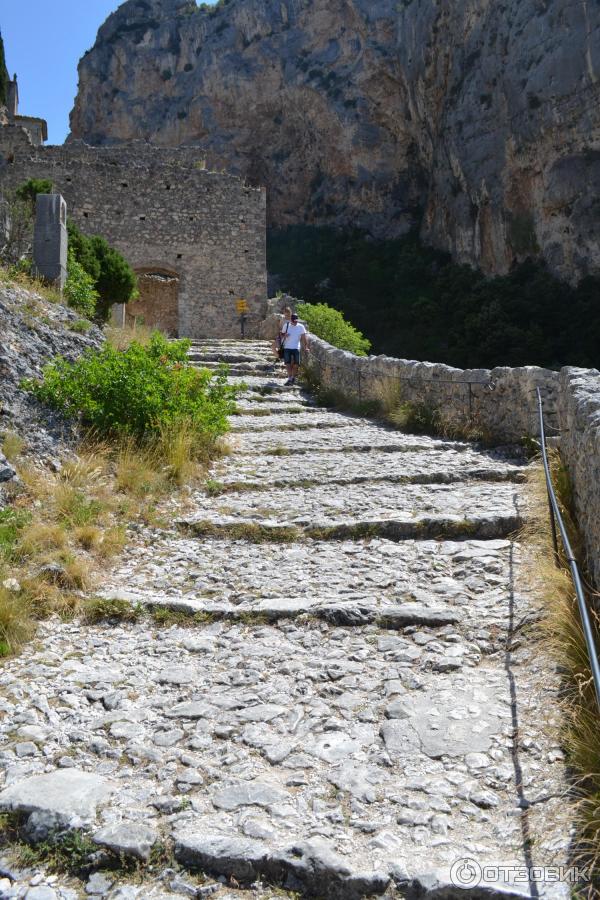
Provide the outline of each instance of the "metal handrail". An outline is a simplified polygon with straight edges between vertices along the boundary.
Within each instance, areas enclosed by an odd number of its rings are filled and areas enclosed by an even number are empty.
[[[594,682],[597,702],[600,709],[600,667],[589,613],[577,564],[560,510],[552,483],[547,453],[542,400],[540,389],[537,387],[537,394],[540,428],[540,442],[547,489],[555,559],[559,563],[559,556],[557,534],[557,524],[561,536],[566,558],[570,567],[574,585],[587,648],[590,665]]]

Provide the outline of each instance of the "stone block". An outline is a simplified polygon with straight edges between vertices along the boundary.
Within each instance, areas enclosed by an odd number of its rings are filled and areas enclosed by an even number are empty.
[[[33,271],[35,275],[55,285],[62,291],[67,277],[67,248],[68,244],[66,224],[67,220],[66,202],[60,194],[38,194],[36,200],[36,210],[33,247]]]

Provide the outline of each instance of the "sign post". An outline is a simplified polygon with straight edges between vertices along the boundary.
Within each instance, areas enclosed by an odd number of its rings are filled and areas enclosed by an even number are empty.
[[[238,313],[240,317],[241,335],[243,340],[245,336],[245,322],[247,318],[248,309],[248,305],[246,299],[241,298],[236,301],[236,308]]]

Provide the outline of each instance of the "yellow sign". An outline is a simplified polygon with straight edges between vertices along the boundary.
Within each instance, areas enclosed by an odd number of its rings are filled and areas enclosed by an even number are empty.
[[[241,314],[248,312],[248,305],[245,299],[239,299],[236,303],[237,312]]]

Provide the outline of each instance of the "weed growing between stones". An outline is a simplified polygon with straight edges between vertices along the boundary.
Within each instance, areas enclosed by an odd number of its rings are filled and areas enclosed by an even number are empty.
[[[1,447],[2,452],[8,461],[12,463],[16,461],[21,454],[24,448],[24,441],[19,435],[13,432],[7,432],[3,435]]]
[[[230,486],[228,484],[227,486],[217,480],[211,479],[207,479],[204,486],[207,496],[211,497],[220,495],[230,490]]]
[[[441,411],[423,402],[403,401],[400,387],[392,383],[388,379],[375,386],[374,397],[360,400],[334,388],[325,387],[310,369],[305,369],[302,374],[303,385],[315,396],[317,404],[326,408],[371,418],[384,424],[408,433],[441,437],[446,439],[477,442],[490,447],[497,443],[489,430],[477,422],[475,415],[471,420],[455,421]]]
[[[150,615],[155,624],[160,627],[165,628],[171,627],[175,625],[184,626],[194,626],[209,624],[215,617],[211,612],[192,612],[187,610],[157,605],[153,605],[149,607]]]
[[[528,577],[544,601],[540,629],[545,652],[551,652],[562,675],[562,695],[560,703],[563,747],[572,777],[576,830],[575,861],[592,868],[592,881],[578,890],[577,897],[597,897],[600,880],[600,718],[578,606],[568,564],[561,547],[558,565],[554,555],[545,482],[542,465],[533,467],[530,479],[531,523],[519,536],[530,552]],[[550,450],[549,457],[554,488],[584,582],[586,578],[583,544],[572,510],[572,492],[568,475],[557,450]],[[595,635],[596,648],[600,647],[600,623],[596,603],[597,595],[587,582],[586,587]]]
[[[0,816],[0,850],[6,852],[6,858],[17,868],[30,869],[43,868],[47,874],[67,875],[83,880],[87,879],[94,872],[106,872],[114,877],[125,876],[134,882],[143,882],[148,874],[164,868],[178,869],[171,843],[158,841],[153,847],[147,862],[115,852],[94,842],[88,832],[80,830],[59,830],[52,832],[42,841],[33,841],[26,828],[26,814],[9,812]]]
[[[235,410],[234,415],[239,416],[265,417],[269,417],[271,414],[271,410],[267,409],[257,408],[259,409],[239,409],[239,408]],[[286,412],[290,412],[287,409]]]
[[[127,622],[136,622],[142,617],[143,609],[140,604],[133,605],[127,600],[115,598],[90,598],[82,602],[80,608],[80,619],[87,624],[97,624],[101,622],[106,622],[111,624]]]
[[[190,522],[178,522],[179,528],[185,531],[189,531],[197,537],[209,537],[236,540],[242,540],[254,543],[265,543],[269,542],[282,543],[293,543],[302,539],[303,531],[293,526],[277,526],[267,527],[254,522],[218,525],[205,520]]]

